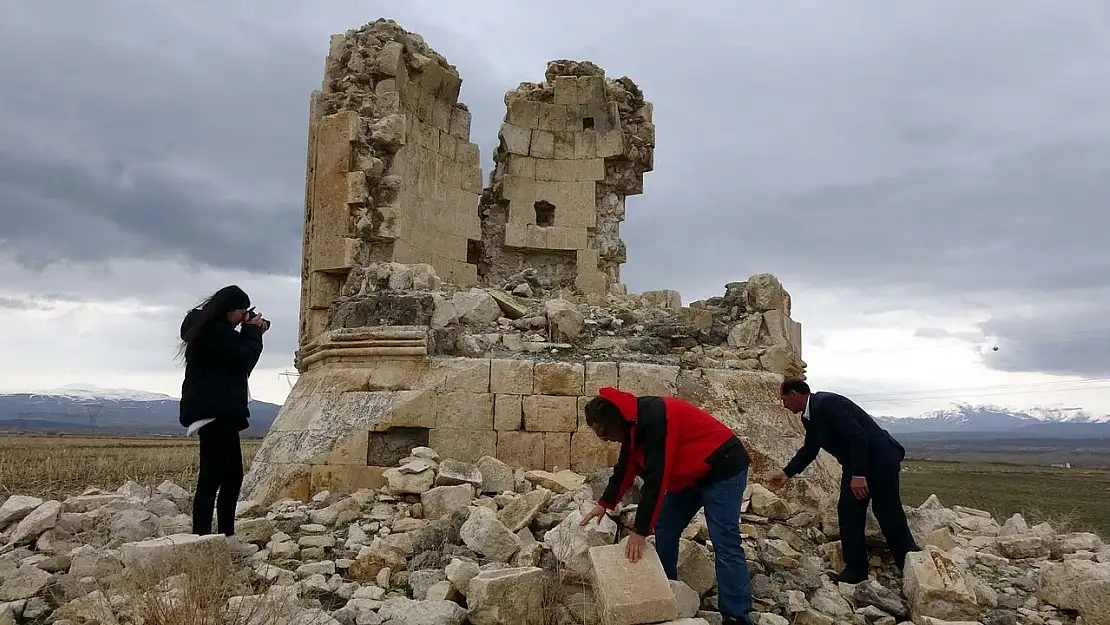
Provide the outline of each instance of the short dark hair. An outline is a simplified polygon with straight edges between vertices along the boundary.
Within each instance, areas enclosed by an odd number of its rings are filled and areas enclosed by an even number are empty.
[[[811,393],[810,387],[804,380],[796,379],[790,380],[789,379],[783,381],[781,385],[780,394],[783,395],[793,392],[804,395],[807,395]]]
[[[594,397],[585,404],[584,409],[587,424],[592,426],[596,424],[601,425],[603,429],[608,430],[615,427],[623,427],[624,423],[624,418],[617,406],[608,400],[601,397]]]

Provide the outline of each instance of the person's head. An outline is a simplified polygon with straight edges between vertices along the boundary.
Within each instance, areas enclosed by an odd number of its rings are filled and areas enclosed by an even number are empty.
[[[594,397],[583,406],[587,424],[600,439],[611,442],[624,442],[627,438],[629,426],[617,406],[611,402],[601,397]]]
[[[183,326],[182,337],[183,344],[188,344],[203,330],[215,322],[225,322],[234,326],[247,321],[251,305],[249,296],[237,285],[229,285],[220,289],[204,300],[196,310],[196,318],[188,322],[188,327]]]
[[[784,380],[781,386],[780,395],[783,406],[793,413],[798,414],[802,413],[805,409],[806,403],[811,392],[810,388],[806,382],[802,380]]]

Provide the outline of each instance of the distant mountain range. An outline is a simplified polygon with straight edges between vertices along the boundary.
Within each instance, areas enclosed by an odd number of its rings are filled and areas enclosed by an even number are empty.
[[[1014,411],[995,406],[983,405],[957,404],[953,408],[934,411],[911,417],[877,416],[877,420],[890,432],[911,440],[929,438],[933,439],[967,437],[979,439],[990,437],[1012,439],[1025,439],[1029,438],[1054,439],[1110,438],[1110,416],[1096,416],[1078,408],[1036,408],[1023,411]]]
[[[58,389],[30,392],[0,393],[0,432],[94,434],[184,435],[185,431],[178,422],[179,408],[177,399],[167,395],[127,389],[107,389],[84,385],[70,385]],[[281,406],[256,400],[250,403],[250,428],[241,434],[247,437],[263,437],[276,417]]]
[[[108,389],[79,384],[44,391],[0,393],[0,432],[89,434],[184,435],[178,422],[178,400],[168,395],[129,389]],[[987,405],[957,404],[952,408],[910,417],[876,416],[883,427],[905,440],[1065,439],[1110,438],[1110,416],[1096,416],[1077,408],[1042,408],[1018,411]],[[251,427],[242,434],[249,437],[263,437],[277,416],[280,405],[254,400],[250,405]]]

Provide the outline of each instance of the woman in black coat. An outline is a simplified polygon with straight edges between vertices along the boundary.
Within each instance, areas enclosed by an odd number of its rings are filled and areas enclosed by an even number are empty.
[[[239,433],[249,426],[248,379],[263,350],[262,334],[269,328],[269,322],[252,312],[249,297],[240,287],[231,285],[219,290],[196,308],[187,313],[180,327],[181,349],[186,363],[179,420],[189,435],[199,434],[199,470],[193,505],[193,534],[211,534],[214,507],[217,513],[218,531],[230,539],[234,537],[235,510],[244,474]]]

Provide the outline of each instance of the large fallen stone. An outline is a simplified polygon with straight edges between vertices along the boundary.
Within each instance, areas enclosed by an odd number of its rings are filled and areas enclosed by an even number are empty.
[[[35,566],[23,565],[9,575],[0,587],[0,601],[5,602],[28,599],[38,594],[51,581],[53,576],[49,573]]]
[[[432,489],[436,473],[429,467],[418,470],[413,467],[406,467],[386,469],[381,475],[386,479],[390,492],[397,494],[421,494]],[[417,463],[408,463],[412,465]]]
[[[467,617],[467,612],[456,603],[448,601],[418,601],[405,598],[394,598],[384,602],[378,612],[378,616],[382,619],[383,625],[461,625]]]
[[[682,581],[673,580],[669,582],[672,591],[675,597],[678,608],[679,618],[684,619],[693,618],[697,613],[701,604],[701,598],[698,593]]]
[[[11,495],[0,507],[0,529],[11,523],[21,520],[45,502],[41,498],[21,495]]]
[[[557,494],[561,494],[575,491],[585,484],[587,478],[569,470],[565,469],[554,473],[540,470],[526,471],[525,478],[536,486],[548,489]]]
[[[501,493],[514,490],[515,480],[512,468],[500,460],[490,456],[484,456],[479,458],[476,466],[482,477],[481,491],[485,493]]]
[[[567,571],[581,578],[589,578],[592,573],[589,557],[589,550],[593,547],[612,544],[616,536],[617,528],[615,522],[606,515],[600,519],[592,521],[584,528],[579,525],[584,515],[581,509],[571,512],[559,524],[544,535],[544,542],[551,549],[552,553]]]
[[[1085,625],[1110,625],[1110,579],[1102,579],[1080,583],[1076,589],[1074,596],[1074,600],[1077,610],[1082,617]]]
[[[454,459],[446,459],[441,462],[435,481],[435,486],[450,486],[464,484],[469,484],[477,488],[481,488],[483,477],[481,471],[472,464]]]
[[[544,574],[542,569],[535,567],[519,567],[485,571],[472,578],[469,582],[466,595],[470,621],[474,625],[542,625],[544,621]]]
[[[452,513],[456,510],[470,505],[474,497],[474,490],[471,484],[460,484],[447,486],[437,486],[421,494],[424,517],[430,520],[436,520]]]
[[[460,530],[459,536],[468,548],[493,560],[500,562],[508,562],[520,547],[519,543],[516,537],[498,518],[496,513],[488,508],[481,506],[472,506],[470,515]]]
[[[945,552],[931,546],[922,551],[910,553],[907,557],[904,570],[903,592],[909,603],[911,615],[915,619],[926,616],[948,620],[975,620],[980,613],[975,593],[957,562]]]
[[[220,534],[200,536],[193,534],[176,534],[170,536],[123,544],[120,548],[121,559],[125,567],[144,571],[160,569],[164,567],[173,568],[183,562],[194,561],[202,562],[213,559],[227,553],[228,545],[226,537]]]
[[[751,503],[751,511],[758,515],[774,520],[780,520],[788,518],[791,514],[790,508],[786,501],[760,484],[754,483],[750,485]]]
[[[1077,597],[1077,590],[1082,583],[1110,579],[1110,564],[1100,563],[1079,559],[1050,563],[1041,570],[1037,595],[1043,601],[1062,609],[1073,610],[1078,609],[1079,601]]]
[[[504,507],[498,514],[499,518],[511,532],[517,532],[529,526],[542,509],[552,499],[552,492],[544,488],[537,488],[517,498]]]
[[[43,503],[37,507],[20,520],[8,538],[8,544],[19,545],[36,539],[45,532],[55,527],[63,507],[61,501],[51,500]]]
[[[679,618],[679,607],[655,550],[649,544],[645,547],[643,557],[639,562],[631,563],[626,556],[626,546],[623,542],[616,545],[599,546],[590,548],[588,554],[603,622],[609,625],[638,625],[673,620]]]
[[[1026,559],[1047,557],[1050,553],[1050,544],[1045,538],[1034,534],[1010,534],[997,538],[997,545],[998,551],[1002,556],[1012,559]]]

